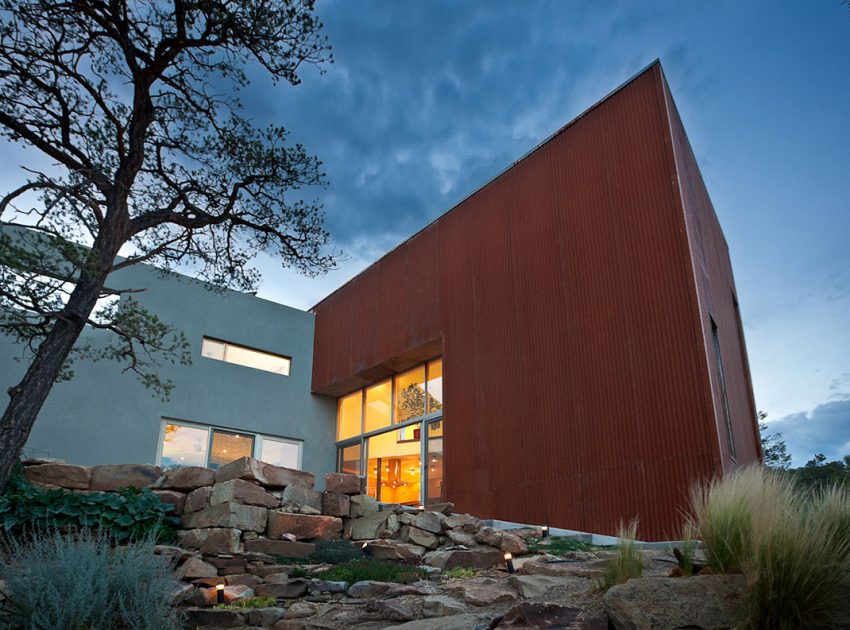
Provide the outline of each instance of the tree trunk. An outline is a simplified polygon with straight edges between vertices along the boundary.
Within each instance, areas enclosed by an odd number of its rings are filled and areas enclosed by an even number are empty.
[[[65,362],[96,304],[105,281],[105,275],[100,274],[96,277],[81,279],[73,291],[65,308],[39,347],[35,357],[19,384],[9,389],[10,401],[0,421],[0,491],[4,488],[26,442],[36,419]]]

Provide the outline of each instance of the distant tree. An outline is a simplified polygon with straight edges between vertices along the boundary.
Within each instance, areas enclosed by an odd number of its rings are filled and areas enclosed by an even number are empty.
[[[809,490],[818,490],[833,485],[850,485],[850,455],[845,456],[842,461],[826,461],[829,459],[824,454],[818,453],[802,467],[789,471],[800,486]]]
[[[765,466],[770,468],[787,469],[791,466],[791,456],[787,453],[787,449],[782,432],[768,433],[769,427],[766,423],[762,422],[767,416],[766,412],[759,411],[757,416],[760,433]]]
[[[329,49],[313,10],[313,0],[71,0],[0,0],[0,134],[27,149],[26,180],[0,197],[0,221],[26,230],[4,230],[0,243],[0,327],[32,352],[24,379],[9,389],[10,400],[0,422],[0,487],[4,486],[53,383],[64,376],[74,356],[120,359],[158,394],[167,394],[172,385],[155,374],[158,360],[187,361],[186,342],[173,328],[142,308],[127,291],[109,283],[110,274],[143,261],[165,269],[186,269],[215,284],[249,291],[257,285],[258,275],[248,264],[256,252],[264,251],[305,273],[318,273],[331,267],[334,259],[323,250],[328,238],[320,205],[298,194],[298,188],[324,183],[319,161],[298,145],[289,145],[283,127],[255,128],[243,114],[236,92],[247,84],[246,63],[266,70],[273,80],[299,84],[299,67],[330,61]],[[115,343],[107,349],[74,346],[86,325],[114,333]],[[119,302],[97,307],[106,296],[121,296]]]

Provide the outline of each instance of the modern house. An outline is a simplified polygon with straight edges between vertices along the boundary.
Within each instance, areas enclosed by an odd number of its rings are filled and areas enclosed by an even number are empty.
[[[477,516],[611,534],[620,520],[639,516],[642,539],[671,539],[691,483],[761,459],[754,402],[728,249],[658,61],[585,112],[487,184],[304,313],[235,292],[212,293],[188,278],[137,278],[151,288],[141,297],[167,321],[179,323],[197,351],[194,366],[168,366],[164,373],[178,385],[170,402],[160,403],[110,365],[87,366],[73,382],[55,386],[28,446],[77,463],[142,462],[215,465],[247,453],[321,473],[335,468],[368,476],[368,491],[381,501],[417,504],[447,501]],[[3,386],[15,381],[20,369],[3,363]]]

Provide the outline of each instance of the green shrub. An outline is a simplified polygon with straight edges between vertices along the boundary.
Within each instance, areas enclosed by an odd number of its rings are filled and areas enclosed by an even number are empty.
[[[447,578],[452,579],[465,579],[474,578],[477,574],[477,570],[472,568],[456,567],[444,571],[442,575]]]
[[[279,605],[276,597],[259,597],[254,597],[243,600],[235,601],[229,604],[218,604],[215,608],[230,609],[236,610],[241,609],[248,609],[272,607]]]
[[[616,552],[610,559],[603,575],[597,583],[597,589],[604,591],[615,585],[624,583],[630,579],[641,577],[643,566],[641,553],[635,548],[635,543],[638,521],[634,518],[627,527],[622,522],[618,528],[617,535],[620,539],[616,547]]]
[[[427,574],[420,568],[372,559],[358,559],[334,566],[315,576],[324,580],[335,581],[344,581],[353,583],[364,580],[370,580],[386,582],[408,583],[423,579]]]
[[[0,575],[6,582],[6,609],[14,615],[15,626],[30,630],[61,629],[113,630],[117,629],[148,630],[165,630],[179,627],[180,618],[171,604],[172,567],[166,558],[153,554],[154,541],[150,538],[119,547],[114,546],[114,539],[83,530],[73,533],[37,532],[26,539],[13,538],[9,541],[7,563],[0,565]]]
[[[151,535],[160,541],[172,539],[174,527],[179,524],[179,519],[169,514],[173,506],[163,503],[156,494],[147,489],[128,488],[112,493],[80,494],[61,489],[43,490],[32,485],[24,478],[19,468],[7,484],[5,493],[0,498],[0,531],[7,534],[17,535],[27,531],[50,528],[63,529],[72,528],[99,529],[108,532],[111,537],[120,541],[143,538]]]
[[[832,488],[813,495],[797,487],[791,479],[757,466],[732,473],[693,492],[691,521],[696,527],[712,568],[717,571],[743,571],[747,584],[743,613],[743,627],[777,629],[826,627],[834,620],[850,577],[850,498],[844,489]]]

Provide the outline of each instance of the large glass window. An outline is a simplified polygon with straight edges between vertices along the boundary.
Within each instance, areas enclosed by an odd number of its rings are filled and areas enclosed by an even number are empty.
[[[384,382],[365,389],[365,405],[364,428],[363,432],[366,433],[386,427],[390,425],[392,416],[392,381],[388,380]]]
[[[362,391],[358,391],[339,399],[338,406],[337,441],[341,441],[362,433]]]
[[[208,467],[214,469],[233,461],[242,457],[249,457],[253,455],[254,440],[253,436],[215,429],[212,432],[212,445],[209,458]]]
[[[428,404],[427,413],[431,413],[437,411],[442,410],[443,404],[443,383],[442,362],[441,358],[428,363],[427,368],[428,381],[427,382],[427,396]]]
[[[260,457],[261,461],[283,467],[296,469],[300,468],[300,444],[294,442],[263,437],[261,442]]]
[[[274,465],[290,468],[300,468],[303,443],[298,440],[252,433],[240,432],[222,428],[180,421],[163,420],[162,431],[162,439],[157,459],[158,464],[164,467],[175,466],[197,466],[215,469],[238,458],[249,456]]]
[[[340,471],[344,473],[354,474],[358,475],[362,474],[361,469],[361,446],[359,442],[358,443],[342,448],[341,453]]]
[[[427,487],[426,502],[428,505],[445,502],[443,466],[443,440],[442,421],[428,424],[427,460],[426,464],[427,468]]]
[[[161,460],[161,466],[206,466],[209,437],[209,430],[205,428],[200,428],[170,423],[166,423],[164,427]]]
[[[438,358],[338,399],[337,439],[340,471],[364,475],[367,479],[367,493],[383,502],[417,505],[424,501],[434,503],[444,501],[442,474],[442,438],[443,380],[442,359]],[[429,461],[422,461],[423,447],[427,449]],[[426,445],[422,433],[426,426],[429,433]]]
[[[421,463],[419,442],[398,442],[395,430],[369,438],[367,442],[367,493],[383,502],[413,505],[420,505],[420,471]]]
[[[407,420],[419,417],[425,414],[425,366],[420,366],[395,377],[395,423],[401,423]]]
[[[289,357],[250,348],[229,342],[204,337],[202,341],[202,356],[208,358],[271,372],[285,376],[290,374],[291,361]]]

